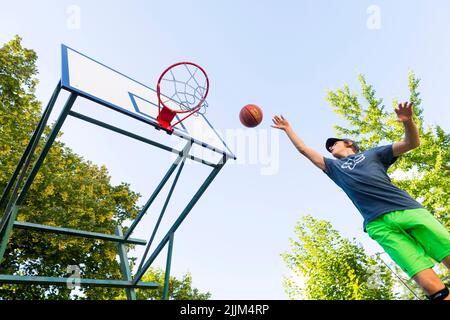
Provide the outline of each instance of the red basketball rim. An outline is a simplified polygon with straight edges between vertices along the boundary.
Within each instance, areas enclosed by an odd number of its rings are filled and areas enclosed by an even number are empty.
[[[201,107],[204,102],[205,101],[209,91],[209,79],[204,69],[196,63],[184,61],[185,62],[179,62],[172,65],[165,69],[158,80],[157,87],[157,95],[159,104],[159,112],[161,112],[161,105],[175,113],[185,113],[190,112],[194,113],[198,111]],[[198,105],[191,110],[173,110],[166,105],[164,103],[161,98],[161,90],[160,85],[162,80],[166,74],[169,70],[183,64],[191,65],[197,68],[204,74],[206,81],[206,91],[202,99],[198,104]]]

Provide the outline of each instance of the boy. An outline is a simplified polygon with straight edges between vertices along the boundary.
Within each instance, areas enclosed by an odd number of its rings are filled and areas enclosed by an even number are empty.
[[[361,152],[357,144],[350,139],[329,138],[326,142],[326,148],[337,160],[326,158],[306,145],[294,132],[286,119],[282,116],[274,116],[272,127],[283,130],[300,153],[306,157],[318,167],[346,193],[362,215],[364,219],[364,230],[373,239],[378,242],[394,261],[423,289],[430,300],[450,300],[449,291],[433,270],[434,260],[442,263],[450,270],[450,234],[443,225],[438,222],[432,214],[406,192],[393,185],[387,173],[388,168],[395,162],[400,155],[418,147],[420,143],[418,131],[412,117],[412,103],[399,103],[396,111],[399,121],[403,123],[405,130],[405,140],[388,145],[377,147]]]

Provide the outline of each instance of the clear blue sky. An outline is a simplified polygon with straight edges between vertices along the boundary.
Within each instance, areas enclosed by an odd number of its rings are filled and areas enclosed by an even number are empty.
[[[357,72],[363,73],[389,109],[393,98],[408,99],[407,72],[413,69],[422,80],[421,89],[426,124],[439,124],[450,131],[450,114],[447,101],[450,45],[448,38],[450,5],[447,1],[341,1],[47,1],[2,1],[0,15],[0,43],[8,42],[16,33],[23,37],[23,45],[37,51],[40,83],[37,92],[40,101],[47,102],[60,76],[60,43],[65,44],[91,56],[132,77],[153,86],[164,67],[179,60],[194,60],[206,68],[211,80],[208,117],[218,129],[241,129],[237,113],[246,103],[256,103],[265,110],[264,122],[252,133],[274,135],[280,139],[279,151],[272,154],[277,164],[274,174],[264,175],[261,170],[266,166],[260,159],[252,164],[245,154],[236,154],[244,161],[226,166],[176,233],[172,274],[179,276],[189,270],[193,275],[195,287],[212,292],[213,299],[286,299],[281,283],[283,275],[289,273],[278,254],[289,249],[289,238],[298,219],[305,213],[328,220],[346,237],[357,237],[370,254],[381,250],[362,231],[362,220],[346,195],[320,171],[297,153],[284,135],[277,136],[269,127],[272,114],[281,113],[288,118],[300,137],[310,146],[329,156],[323,146],[326,138],[335,135],[331,126],[342,122],[325,101],[326,91],[347,84],[358,91]],[[167,154],[70,118],[63,127],[63,140],[79,154],[97,164],[105,164],[112,176],[112,183],[129,182],[132,189],[142,194],[142,205],[171,162]],[[177,190],[178,196],[161,228],[164,229],[207,174],[206,170],[196,166],[188,166]],[[104,120],[145,135],[149,128],[82,100],[74,109],[97,115]],[[149,214],[136,236],[148,238],[162,201]],[[367,7],[375,4],[381,11],[380,29],[369,29]],[[71,4],[80,7],[80,27],[72,29],[67,9]],[[52,122],[61,108],[62,98],[52,117]],[[161,267],[165,263],[162,255],[156,262]]]

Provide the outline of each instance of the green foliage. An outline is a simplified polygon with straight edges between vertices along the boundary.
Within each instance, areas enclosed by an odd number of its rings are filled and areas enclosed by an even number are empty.
[[[55,141],[35,179],[19,212],[18,220],[41,224],[71,228],[102,233],[113,234],[116,226],[121,226],[123,222],[134,218],[140,209],[136,204],[140,195],[130,190],[129,184],[112,185],[106,168],[97,166],[74,153],[60,141]],[[32,275],[66,277],[68,265],[80,266],[82,278],[112,279],[122,279],[117,256],[116,243],[14,229],[4,259],[0,267],[0,274]],[[0,48],[0,192],[4,189],[26,147],[41,116],[41,105],[34,94],[37,83],[36,55],[34,51],[22,47],[20,37],[17,36]],[[1,285],[0,290],[0,299],[66,299],[71,298],[71,290],[65,287],[17,285]],[[86,287],[81,289],[80,293],[72,298],[87,299],[113,299],[123,295],[123,289]],[[35,153],[39,155],[51,127],[47,127]],[[190,284],[191,278],[187,278],[178,283],[179,288]]]
[[[380,262],[366,255],[361,245],[342,237],[337,230],[333,229],[330,223],[324,220],[317,220],[308,215],[303,217],[296,225],[294,231],[296,237],[290,240],[292,250],[281,255],[294,276],[285,278],[284,285],[286,292],[291,299],[348,300],[375,299],[393,299],[392,288],[393,282],[392,277],[388,269],[380,264]],[[299,283],[298,279],[302,279],[304,283]]]
[[[22,153],[28,142],[30,134],[32,133],[40,115],[41,104],[36,100],[34,94],[36,86],[38,82],[34,76],[37,72],[35,64],[37,57],[34,51],[22,48],[20,42],[21,38],[17,37],[0,48],[0,145],[0,187],[3,187],[9,177],[8,164],[18,162]]]
[[[169,300],[208,300],[211,296],[210,292],[202,293],[197,289],[192,287],[192,276],[188,271],[180,280],[170,275],[169,286]],[[163,287],[165,279],[165,272],[160,268],[150,268],[144,276],[143,275],[142,281],[147,282],[155,282],[161,285],[155,290],[136,289],[137,300],[161,300],[163,293]],[[125,292],[119,299],[125,299],[126,297]]]

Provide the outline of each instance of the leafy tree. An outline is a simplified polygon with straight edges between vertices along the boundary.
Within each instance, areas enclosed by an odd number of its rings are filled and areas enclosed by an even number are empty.
[[[140,209],[136,204],[140,195],[132,191],[127,183],[113,186],[105,166],[97,166],[77,155],[57,139],[49,152],[30,189],[19,211],[18,220],[42,224],[113,234],[116,227],[121,225],[126,220],[133,219]],[[117,258],[117,248],[115,243],[97,240],[21,230],[15,228],[12,233],[7,251],[0,267],[0,274],[12,274],[66,277],[68,265],[75,265],[80,267],[82,278],[122,279],[120,268]],[[22,155],[41,116],[41,103],[34,97],[37,83],[36,52],[22,47],[20,37],[16,36],[13,40],[0,47],[0,193],[4,190]],[[0,299],[112,299],[122,296],[124,289],[86,287],[73,297],[69,288],[61,286],[51,286],[9,285],[3,284],[0,288]],[[35,153],[39,154],[51,129],[47,127]],[[192,279],[186,278],[180,282],[179,287],[186,285]]]
[[[294,231],[296,237],[290,240],[292,250],[281,255],[294,276],[285,278],[284,285],[286,292],[291,299],[301,298],[306,299],[333,300],[389,299],[393,298],[392,289],[393,283],[392,276],[387,268],[375,259],[367,256],[361,245],[342,237],[337,230],[333,229],[331,224],[324,220],[317,220],[306,214],[296,225]],[[296,278],[302,279],[304,283],[300,283]]]

